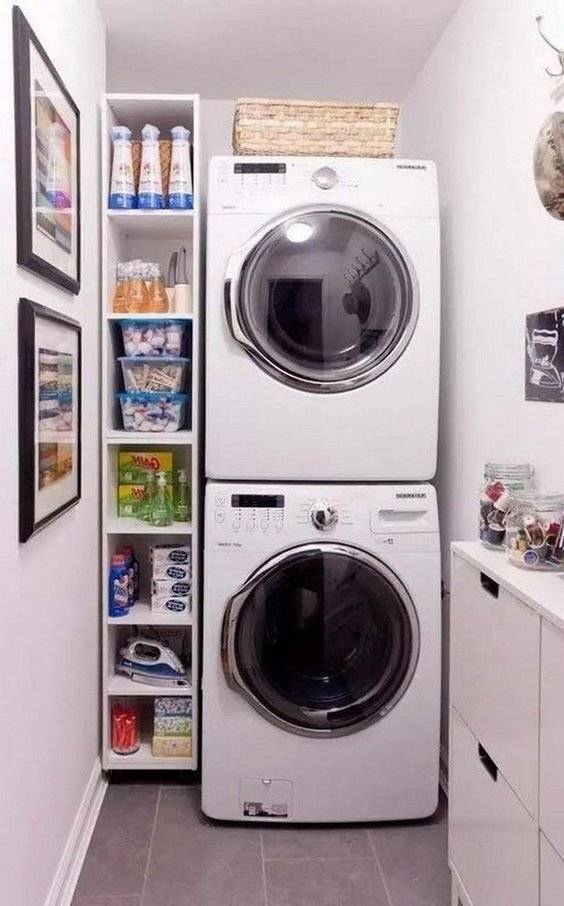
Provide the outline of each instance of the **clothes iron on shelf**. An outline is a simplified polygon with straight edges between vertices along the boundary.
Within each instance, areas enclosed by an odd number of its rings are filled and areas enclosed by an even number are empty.
[[[125,645],[120,649],[116,669],[136,682],[166,687],[188,686],[190,682],[190,672],[183,660],[171,647],[167,641],[160,638],[154,638],[143,636],[136,636],[128,639]]]

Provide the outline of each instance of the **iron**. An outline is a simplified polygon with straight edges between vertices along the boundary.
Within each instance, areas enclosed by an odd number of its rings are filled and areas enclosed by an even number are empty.
[[[167,687],[187,686],[190,682],[189,671],[181,659],[165,640],[141,636],[136,636],[128,639],[124,646],[120,649],[116,669],[136,682]]]

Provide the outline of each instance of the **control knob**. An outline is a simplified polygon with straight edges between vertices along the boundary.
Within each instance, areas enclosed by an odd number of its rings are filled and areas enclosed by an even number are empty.
[[[330,167],[326,166],[318,169],[312,174],[312,180],[317,187],[321,189],[326,190],[333,188],[338,183],[338,176],[335,170]]]
[[[317,501],[310,510],[310,518],[315,528],[321,531],[325,531],[334,527],[338,521],[338,514],[336,510],[332,505],[325,501]]]

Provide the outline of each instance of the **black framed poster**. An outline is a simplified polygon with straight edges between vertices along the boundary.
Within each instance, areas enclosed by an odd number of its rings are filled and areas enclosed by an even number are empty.
[[[80,290],[81,250],[80,221],[80,118],[79,111],[46,53],[20,9],[17,5],[13,10],[17,218],[17,263],[76,295]]]
[[[76,321],[27,299],[19,300],[19,449],[20,479],[19,484],[20,542],[25,542],[38,531],[77,503],[81,496],[81,327]]]
[[[564,307],[527,314],[526,319],[525,391],[525,400],[564,402]]]

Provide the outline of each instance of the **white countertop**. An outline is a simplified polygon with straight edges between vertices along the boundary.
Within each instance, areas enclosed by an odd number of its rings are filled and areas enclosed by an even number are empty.
[[[486,548],[479,541],[473,542],[456,542],[451,545],[452,554],[459,556],[491,577],[501,586],[560,629],[564,630],[564,573],[557,573],[528,570],[517,567],[507,561],[504,550],[497,551]]]

